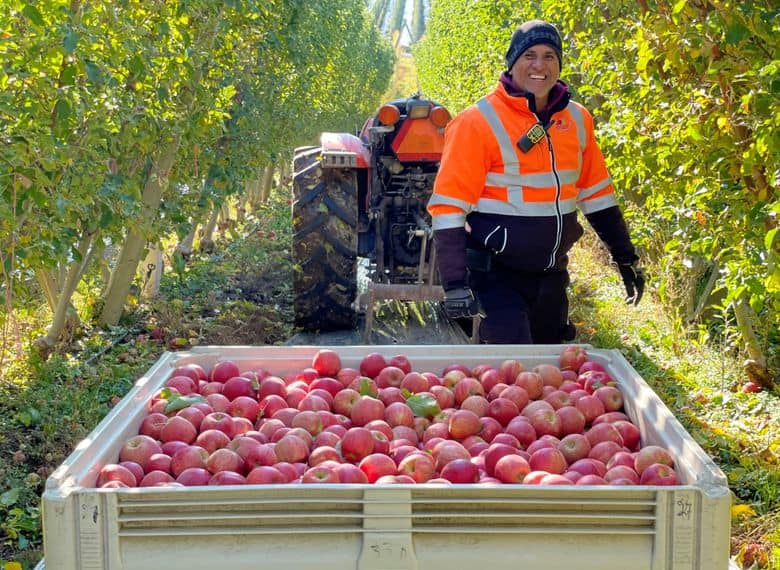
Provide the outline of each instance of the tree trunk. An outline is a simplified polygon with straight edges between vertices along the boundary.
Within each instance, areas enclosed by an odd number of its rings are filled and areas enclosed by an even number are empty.
[[[260,196],[259,199],[260,203],[265,203],[267,200],[270,193],[273,181],[274,168],[273,164],[269,164],[264,170],[260,192]]]
[[[767,360],[753,326],[755,320],[745,293],[733,303],[737,325],[744,343],[748,358],[744,364],[745,371],[752,381],[768,389],[774,389],[772,376],[767,368]]]
[[[127,236],[116,266],[111,277],[105,299],[104,305],[99,318],[99,324],[103,326],[114,325],[118,323],[144,248],[147,241],[146,235],[141,230],[149,226],[156,218],[159,208],[163,189],[177,152],[180,140],[177,135],[158,156],[148,174],[143,190],[141,216],[138,223],[129,228]]]
[[[153,245],[149,249],[141,269],[143,280],[142,296],[146,299],[151,299],[157,296],[159,292],[161,279],[163,272],[163,256],[162,251],[157,245]]]
[[[200,241],[200,250],[208,252],[213,251],[214,246],[213,235],[217,225],[217,221],[220,211],[220,206],[215,205],[212,210],[207,224],[204,226]]]
[[[53,313],[56,309],[57,301],[59,294],[59,288],[50,271],[43,269],[38,269],[36,272],[36,278],[44,294],[48,305]]]
[[[50,354],[60,337],[67,323],[78,323],[78,317],[71,302],[72,296],[94,252],[93,243],[97,234],[94,232],[83,236],[79,243],[78,250],[81,255],[81,261],[72,263],[68,271],[67,276],[59,292],[52,322],[46,335],[35,340],[34,344],[41,355],[45,358]]]
[[[190,231],[188,233],[179,243],[174,250],[179,252],[183,257],[187,258],[192,254],[194,241],[198,225],[193,219]]]

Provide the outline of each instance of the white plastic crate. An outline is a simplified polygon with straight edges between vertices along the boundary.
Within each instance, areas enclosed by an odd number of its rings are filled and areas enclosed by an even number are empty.
[[[319,347],[207,347],[163,355],[126,396],[48,479],[43,501],[45,570],[139,570],[182,568],[202,570],[223,566],[233,569],[338,570],[454,570],[480,568],[518,570],[570,568],[584,570],[725,570],[729,567],[730,495],[724,474],[688,434],[663,403],[618,351],[587,348],[590,358],[601,363],[618,382],[624,394],[626,411],[641,430],[643,444],[661,444],[674,454],[682,485],[674,487],[631,486],[599,487],[502,485],[486,487],[469,485],[301,485],[115,489],[93,489],[99,468],[116,460],[122,441],[137,433],[150,396],[161,387],[174,367],[193,361],[208,369],[219,360],[234,359],[242,370],[264,367],[279,375],[306,368]],[[561,346],[492,345],[394,346],[335,346],[344,366],[358,367],[361,357],[370,352],[407,355],[415,370],[439,372],[454,361],[469,366],[518,358],[528,367],[544,362],[557,364]]]

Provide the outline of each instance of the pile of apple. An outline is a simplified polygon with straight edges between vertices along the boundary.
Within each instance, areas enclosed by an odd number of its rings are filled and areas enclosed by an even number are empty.
[[[541,364],[528,371],[519,360],[506,360],[498,366],[483,364],[471,369],[456,363],[437,373],[414,371],[405,355],[386,358],[377,352],[367,354],[356,369],[343,366],[337,351],[319,349],[308,368],[282,378],[266,370],[240,371],[235,361],[223,360],[207,371],[195,363],[175,368],[163,387],[151,400],[137,435],[123,442],[117,462],[102,467],[97,476],[97,487],[178,486],[309,483],[418,484],[678,485],[672,454],[661,446],[641,445],[639,429],[623,411],[623,395],[603,366],[589,359],[585,348],[564,346],[558,364]]]

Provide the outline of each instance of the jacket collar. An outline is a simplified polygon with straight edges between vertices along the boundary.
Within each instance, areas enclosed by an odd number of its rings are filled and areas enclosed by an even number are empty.
[[[571,96],[567,84],[561,80],[557,81],[550,93],[547,106],[543,109],[536,109],[535,103],[535,99],[533,94],[517,88],[508,72],[504,71],[500,76],[499,85],[499,91],[503,90],[506,95],[517,98],[522,97],[527,100],[529,110],[537,115],[542,123],[546,124],[553,113],[563,110],[568,104]]]

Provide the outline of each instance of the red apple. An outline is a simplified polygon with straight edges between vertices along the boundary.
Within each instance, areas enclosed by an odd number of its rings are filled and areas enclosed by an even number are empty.
[[[139,433],[150,437],[154,439],[159,439],[161,430],[169,418],[164,414],[160,412],[152,412],[144,417],[139,428]]]
[[[456,439],[461,440],[469,436],[477,434],[481,431],[482,427],[479,416],[470,410],[459,409],[453,412],[449,419],[448,430],[451,436]]]
[[[509,385],[514,384],[518,375],[525,370],[524,365],[519,360],[509,359],[501,363],[498,370],[499,382]]]
[[[611,412],[620,411],[623,406],[623,398],[622,394],[618,388],[614,386],[603,386],[594,390],[593,394],[601,400],[604,406],[606,412]]]
[[[374,483],[381,477],[385,475],[394,475],[397,471],[397,467],[394,461],[389,456],[382,454],[370,454],[362,459],[357,466],[365,473],[369,483]]]
[[[350,416],[353,406],[361,397],[360,393],[350,388],[344,388],[334,396],[332,409],[335,413]]]
[[[533,368],[533,371],[540,375],[545,386],[552,386],[555,388],[559,388],[563,382],[563,377],[560,369],[556,365],[543,363],[538,365]]]
[[[580,373],[577,380],[589,393],[593,393],[597,389],[604,386],[615,384],[614,380],[610,377],[608,373],[604,371],[594,370],[588,370],[588,371]]]
[[[225,360],[216,363],[209,372],[209,380],[224,383],[230,378],[235,377],[240,375],[240,370],[235,362],[229,360]]]
[[[603,477],[607,470],[605,465],[597,460],[589,458],[584,458],[574,462],[574,463],[569,466],[569,470],[576,471],[584,475],[596,475]]]
[[[476,465],[469,460],[465,459],[454,459],[444,466],[440,473],[440,477],[445,479],[453,483],[461,484],[476,483],[479,478],[479,471]]]
[[[645,485],[660,485],[667,486],[680,484],[675,470],[670,466],[663,463],[654,463],[645,467],[642,472],[640,478],[640,484]]]
[[[229,414],[222,412],[214,412],[205,416],[202,421],[200,427],[201,432],[210,429],[216,429],[225,432],[229,438],[232,438],[234,434],[234,426],[232,418]]]
[[[537,439],[538,435],[535,429],[528,419],[522,416],[517,416],[508,423],[505,429],[505,433],[515,437],[519,447],[526,449],[531,443]]]
[[[433,478],[435,471],[435,464],[432,456],[423,452],[415,451],[405,455],[398,463],[398,472],[412,477],[416,483],[423,483]]]
[[[259,484],[263,485],[270,484],[283,484],[288,482],[287,477],[281,473],[278,469],[272,466],[262,465],[254,468],[247,474],[246,479],[247,484]]]
[[[586,422],[585,417],[580,410],[573,406],[565,406],[556,410],[555,413],[559,420],[560,424],[560,434],[563,436],[576,433],[583,433],[585,428]]]
[[[538,373],[530,371],[525,371],[517,375],[514,384],[525,389],[530,399],[535,400],[542,397],[544,384],[542,377]]]
[[[454,407],[455,403],[455,397],[453,392],[451,389],[441,385],[431,386],[429,389],[436,399],[440,409],[445,409]]]
[[[218,471],[212,475],[207,484],[211,486],[238,485],[243,485],[247,484],[246,478],[242,474],[232,471]]]
[[[381,370],[387,366],[387,362],[382,354],[376,352],[372,352],[363,357],[359,366],[360,374],[373,379]]]
[[[508,454],[499,458],[496,462],[494,468],[494,477],[503,483],[512,484],[520,484],[525,482],[525,479],[531,471],[529,463],[522,456],[515,454]]]
[[[302,410],[292,420],[291,427],[294,428],[301,427],[314,437],[323,430],[323,423],[321,418],[315,411],[309,410]]]
[[[633,468],[623,465],[617,465],[607,470],[604,478],[606,481],[611,483],[617,479],[628,479],[634,484],[640,484],[640,478]]]
[[[635,457],[634,467],[637,473],[641,476],[646,468],[653,464],[658,463],[666,465],[670,467],[674,465],[674,460],[670,452],[664,448],[656,445],[647,445],[639,450]]]
[[[320,376],[327,377],[336,376],[341,368],[341,360],[339,355],[336,351],[328,349],[319,349],[313,357],[311,366],[317,371]]]
[[[405,375],[400,384],[400,388],[412,393],[418,393],[428,391],[429,387],[429,380],[419,372],[410,371]]]
[[[344,387],[337,379],[325,376],[315,379],[310,385],[310,393],[314,393],[317,390],[325,390],[331,397],[331,403],[333,397],[335,397]]]
[[[476,395],[469,396],[461,403],[460,408],[474,412],[479,417],[485,416],[487,414],[490,402],[483,396],[474,394]]]
[[[539,484],[542,485],[571,485],[572,483],[568,478],[561,474],[548,474],[540,479]]]
[[[388,365],[393,366],[400,368],[406,375],[412,371],[412,366],[407,356],[403,355],[395,355],[388,360]]]
[[[197,381],[188,376],[183,376],[172,376],[167,380],[165,385],[178,391],[182,395],[189,395],[198,391],[198,386]]]
[[[156,440],[146,435],[141,434],[132,437],[125,441],[120,449],[119,456],[119,462],[132,461],[144,467],[149,459],[153,454],[162,452],[160,445]]]
[[[485,396],[485,391],[480,382],[476,378],[470,377],[465,377],[456,383],[453,389],[456,404],[460,405],[469,397],[474,395]]]
[[[207,469],[198,467],[191,467],[182,471],[176,478],[176,482],[177,482],[185,486],[207,486],[212,476],[212,475]]]
[[[280,440],[276,442],[274,449],[276,455],[279,461],[293,463],[305,461],[309,454],[309,449],[307,443],[302,439],[295,435],[288,434],[283,436]]]
[[[108,464],[101,468],[98,474],[96,486],[98,487],[102,487],[107,483],[111,481],[118,481],[129,487],[136,487],[139,482],[131,471],[127,467],[117,464]]]
[[[175,481],[175,478],[168,472],[160,470],[154,470],[143,476],[138,485],[140,487],[147,487],[158,486],[171,483]]]
[[[353,427],[346,431],[341,441],[341,452],[345,460],[355,463],[367,456],[373,453],[375,442],[371,431],[364,427]]]
[[[581,433],[572,433],[562,438],[557,446],[559,450],[564,456],[569,465],[580,459],[587,457],[591,450],[591,446],[585,435]]]
[[[559,451],[557,447],[550,447],[537,450],[532,453],[529,460],[529,464],[532,470],[542,470],[550,473],[561,474],[567,470],[567,462],[563,454]]]
[[[557,410],[562,407],[572,405],[571,399],[568,393],[562,390],[558,389],[552,389],[545,397],[544,395],[544,400],[551,404],[552,407]]]
[[[592,474],[586,474],[579,478],[575,484],[575,485],[580,486],[601,486],[609,484],[604,478],[598,475]]]
[[[245,466],[244,460],[234,451],[227,448],[223,448],[213,451],[206,460],[206,469],[213,474],[223,471],[232,471],[238,473],[243,473]]]
[[[511,454],[516,454],[517,448],[510,445],[499,443],[491,443],[484,454],[484,460],[485,470],[488,475],[494,476],[494,469],[497,462],[503,456]]]
[[[402,425],[412,427],[414,424],[414,414],[411,408],[406,403],[398,402],[393,402],[386,406],[384,414],[384,420],[392,427]]]
[[[275,448],[275,444],[271,443],[267,443],[265,444],[261,444],[257,447],[251,448],[241,457],[243,457],[246,470],[250,471],[254,468],[260,466],[269,466],[276,465],[279,461],[276,455]]]
[[[615,441],[602,441],[592,446],[591,450],[588,455],[588,457],[599,460],[606,465],[611,457],[615,455],[618,452],[623,450],[623,446]]]
[[[227,380],[224,384],[222,394],[231,401],[240,396],[245,396],[253,398],[256,398],[256,390],[251,379],[243,376],[236,376]]]
[[[494,441],[494,438],[502,432],[502,426],[497,419],[487,416],[479,417],[481,428],[479,434],[485,442],[490,443]]]
[[[538,436],[548,434],[558,437],[561,433],[561,428],[560,419],[552,408],[548,409],[540,408],[529,415],[528,420],[534,428]]]
[[[362,396],[353,406],[350,418],[354,425],[359,426],[363,426],[371,421],[384,418],[385,410],[385,405],[379,400],[370,396]]]
[[[603,441],[612,441],[618,443],[622,448],[623,444],[623,440],[618,429],[612,423],[600,423],[592,426],[585,434],[592,446],[594,446]]]
[[[568,345],[561,350],[559,357],[559,365],[562,370],[571,370],[575,372],[579,371],[582,364],[588,360],[588,357],[586,349],[580,346]]]
[[[336,379],[343,385],[341,386],[347,387],[351,384],[354,379],[360,377],[360,373],[356,368],[345,367],[340,369],[336,375]]]
[[[619,420],[612,424],[617,428],[621,435],[623,440],[623,445],[627,448],[631,450],[637,449],[640,443],[641,435],[639,428],[636,425],[629,421]]]
[[[486,394],[490,394],[490,392],[496,384],[501,383],[501,377],[498,369],[493,367],[487,367],[478,374],[474,371],[473,375],[478,378],[484,389]]]
[[[586,424],[591,424],[594,420],[605,412],[604,405],[598,397],[589,394],[576,399],[574,406],[582,413],[585,418]]]

